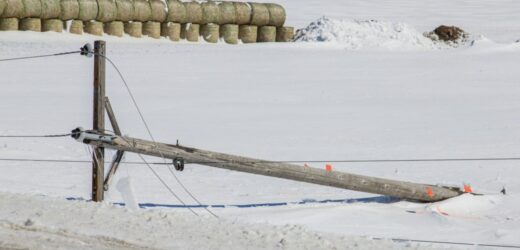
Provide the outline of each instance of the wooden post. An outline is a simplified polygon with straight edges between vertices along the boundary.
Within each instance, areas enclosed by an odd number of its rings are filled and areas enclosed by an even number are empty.
[[[117,170],[124,155],[124,151],[118,150],[111,165],[106,177],[104,181],[104,191],[108,191],[109,187],[114,176]],[[114,113],[108,97],[105,97],[104,100],[105,104],[105,108],[110,121],[112,127],[115,134],[120,136],[122,135]]]
[[[94,74],[93,119],[93,130],[98,132],[103,133],[105,128],[104,124],[105,108],[104,102],[105,92],[105,67],[106,61],[104,55],[106,54],[105,41],[94,41]],[[92,200],[97,202],[103,201],[104,187],[103,189],[104,179],[104,147],[95,145],[93,155],[92,189]]]
[[[274,162],[221,153],[175,145],[160,143],[134,138],[115,135],[111,140],[97,140],[97,135],[82,142],[99,147],[103,147],[142,154],[173,159],[183,158],[186,163],[193,163],[225,169],[250,173],[287,179],[334,187],[352,190],[385,195],[411,200],[429,202],[439,201],[461,195],[461,190],[457,188],[407,182],[353,174],[336,171],[330,171],[281,162]]]

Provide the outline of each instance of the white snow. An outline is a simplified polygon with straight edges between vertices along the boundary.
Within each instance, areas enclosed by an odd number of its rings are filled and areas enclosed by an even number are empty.
[[[97,204],[80,201],[67,201],[57,198],[0,193],[0,214],[10,216],[0,218],[0,247],[10,249],[179,249],[316,249],[320,248],[375,249],[380,247],[398,249],[398,246],[386,241],[380,241],[313,232],[295,225],[275,226],[264,224],[247,224],[230,220],[192,217],[168,211],[147,210],[135,211],[104,204]]]
[[[297,30],[295,37],[295,42],[327,42],[344,48],[349,50],[370,49],[388,49],[392,50],[399,49],[440,49],[449,47],[444,44],[439,42],[435,42],[428,38],[405,23],[397,23],[373,20],[329,19],[331,18],[323,17],[311,23],[307,27]]]
[[[115,61],[126,78],[157,140],[173,144],[178,138],[181,144],[212,150],[272,160],[310,160],[517,157],[520,146],[520,92],[518,64],[520,57],[520,17],[515,10],[520,8],[519,1],[412,1],[336,0],[324,2],[283,0],[289,16],[288,24],[303,28],[323,15],[335,20],[378,20],[377,25],[362,30],[370,35],[359,51],[318,42],[239,45],[175,43],[165,40],[102,37],[108,42],[108,56]],[[479,196],[466,195],[447,201],[431,204],[395,201],[375,195],[191,165],[176,175],[202,203],[220,205],[336,199],[349,200],[345,203],[313,203],[273,207],[239,208],[211,208],[222,219],[215,221],[201,208],[193,209],[203,217],[195,217],[186,208],[168,208],[129,210],[106,204],[66,201],[65,197],[90,198],[91,165],[87,163],[56,163],[0,161],[0,247],[63,248],[233,248],[353,248],[456,247],[443,244],[398,243],[374,241],[365,238],[399,238],[492,244],[520,245],[520,187],[518,161],[506,161],[367,163],[333,163],[334,170],[423,183],[457,185],[469,183]],[[91,127],[92,77],[92,60],[76,55],[0,63],[0,100],[1,134],[45,134],[64,133],[78,126]],[[50,33],[0,32],[0,58],[43,54],[75,50],[99,37]],[[0,138],[0,158],[91,160],[84,146],[70,138],[42,139],[14,139]],[[122,164],[107,195],[107,202],[122,202],[126,200],[116,186],[120,179],[131,176],[131,192],[123,188],[123,194],[132,194],[139,203],[179,204],[143,165]],[[470,46],[445,50],[408,49],[417,45],[403,41],[441,24],[456,25],[478,37]],[[140,138],[149,138],[114,69],[107,66],[107,90],[123,133]],[[392,34],[394,25],[403,24],[412,36],[397,41],[399,46],[388,46],[388,32],[376,33],[374,27],[384,27]],[[153,166],[187,204],[197,204],[182,189],[164,166]],[[134,154],[128,154],[125,161],[140,161]],[[281,238],[287,239],[289,246],[279,246]],[[326,164],[308,164],[321,169]],[[504,186],[508,195],[498,194]],[[152,162],[163,162],[156,158],[146,158]]]

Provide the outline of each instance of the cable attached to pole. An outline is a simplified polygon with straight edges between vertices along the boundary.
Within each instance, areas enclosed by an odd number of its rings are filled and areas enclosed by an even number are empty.
[[[142,121],[149,135],[153,142],[157,144],[157,143],[150,129],[138,104],[123,75],[120,71],[116,64],[109,58],[105,55],[98,54],[93,52],[86,44],[82,49],[82,54],[89,55],[97,55],[102,57],[106,59],[112,66],[115,69],[123,83]],[[164,156],[161,151],[161,158],[163,158],[164,162],[168,167],[171,173],[177,182],[190,197],[200,205],[200,201],[192,194],[180,180],[171,169],[170,165],[167,164]],[[149,165],[144,159],[141,155],[139,155],[141,158],[155,175],[164,185],[165,183],[153,169]],[[182,203],[184,203],[170,188],[166,185],[169,191]],[[218,216],[212,212],[207,208],[203,208],[209,213],[218,219]]]
[[[63,137],[67,137],[75,135],[77,133],[69,133],[65,134],[57,134],[39,135],[0,135],[0,138],[52,138]]]
[[[74,51],[57,53],[41,55],[31,56],[18,57],[12,58],[8,58],[0,59],[0,62],[10,61],[21,60],[32,59],[49,57],[60,56],[72,54],[82,53],[81,49],[80,51]]]

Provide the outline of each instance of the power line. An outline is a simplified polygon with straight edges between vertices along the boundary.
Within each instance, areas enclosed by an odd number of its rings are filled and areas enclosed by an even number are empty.
[[[436,158],[422,159],[419,158],[415,159],[356,159],[334,160],[289,160],[271,161],[267,160],[249,161],[234,161],[241,163],[248,163],[252,164],[259,163],[380,163],[403,162],[449,162],[472,161],[515,161],[520,160],[520,157],[491,157],[489,158],[444,158],[434,159]],[[208,164],[229,163],[224,161],[189,161],[185,164]]]
[[[153,142],[157,145],[157,143],[152,133],[136,100],[132,92],[123,75],[115,63],[111,59],[104,55],[96,53],[93,54],[100,56],[104,58],[111,64],[118,74],[124,85],[143,123],[149,135]],[[194,200],[200,205],[200,201],[190,192],[171,169],[170,165],[168,165],[168,169],[176,181],[190,197]],[[213,216],[217,218],[219,217],[207,208],[204,209]],[[160,152],[161,156],[166,164],[165,158],[162,152]],[[144,159],[140,154],[140,156],[144,161]],[[151,167],[149,168],[153,171]]]
[[[0,138],[51,138],[62,137],[66,137],[77,134],[78,133],[69,133],[65,134],[55,134],[37,135],[0,135]]]
[[[376,163],[399,162],[438,162],[461,161],[516,161],[520,160],[520,158],[515,158],[511,157],[509,158],[477,158],[443,159],[400,159],[381,160],[377,159],[373,160],[368,159],[366,160],[312,160],[306,161],[302,160],[294,161],[257,161],[241,162],[233,161],[239,163],[250,163],[252,164],[261,162],[264,163]],[[36,162],[79,163],[90,163],[90,160],[73,160],[51,159],[38,159],[16,158],[0,158],[0,161],[8,161],[31,162]],[[222,163],[231,163],[224,161],[216,161],[212,162],[208,161],[196,161],[192,162],[186,162],[186,164],[202,164],[215,163],[213,164]],[[154,165],[171,165],[170,163],[158,162],[149,162],[149,164]],[[126,164],[143,165],[143,162],[122,162]],[[104,163],[110,163],[109,161]]]
[[[10,61],[21,60],[31,59],[48,57],[59,56],[67,55],[72,54],[81,53],[81,51],[69,51],[71,52],[66,52],[50,54],[40,55],[31,56],[19,57],[10,58],[0,59],[0,62]]]
[[[186,204],[169,186],[151,166],[147,162],[141,154],[138,154],[138,155],[141,159],[152,172],[155,176],[167,189],[176,199],[184,205],[186,205]],[[193,209],[189,208],[189,209],[194,215],[199,216]]]
[[[426,243],[445,244],[452,245],[456,245],[473,246],[488,247],[507,248],[511,248],[520,249],[520,245],[516,245],[494,244],[486,244],[478,243],[458,242],[446,241],[424,240],[409,239],[399,238],[389,238],[371,237],[367,237],[367,238],[375,240],[390,240],[394,242],[405,242]]]

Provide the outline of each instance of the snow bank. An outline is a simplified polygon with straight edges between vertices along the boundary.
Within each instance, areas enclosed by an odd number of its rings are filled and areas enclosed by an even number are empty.
[[[356,50],[369,48],[396,49],[439,49],[447,47],[447,45],[433,41],[405,23],[370,20],[329,19],[325,16],[311,23],[305,28],[296,31],[295,38],[295,42],[326,42],[338,44],[349,50]]]
[[[95,203],[80,201],[68,201],[50,197],[0,193],[0,249],[127,249],[351,249],[406,248],[412,246],[356,237],[341,237],[309,231],[300,226],[273,226],[265,224],[248,224],[220,219],[197,217],[188,213],[153,210],[130,210],[101,203]]]

